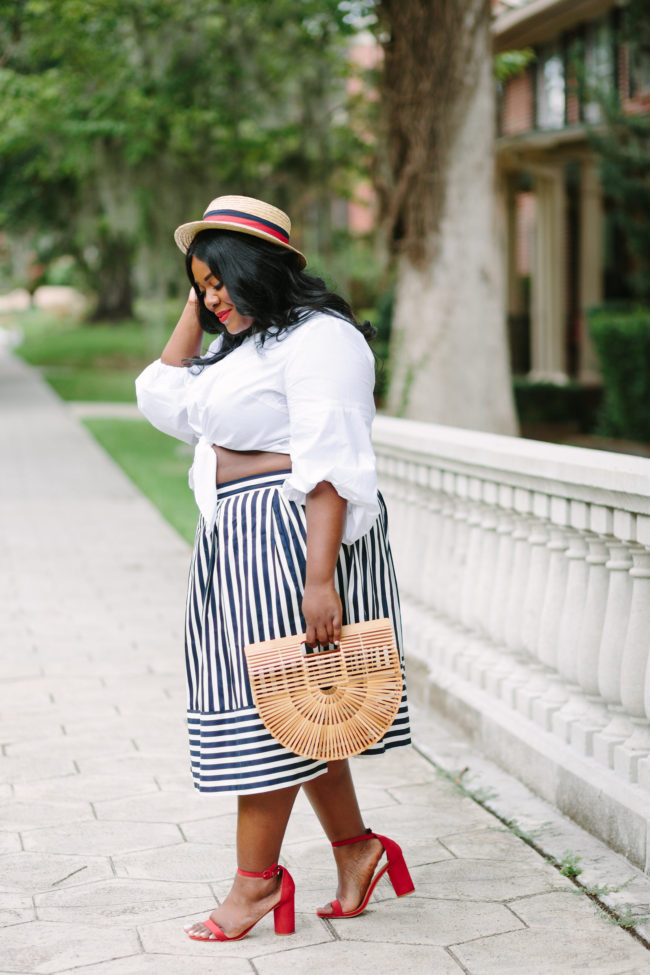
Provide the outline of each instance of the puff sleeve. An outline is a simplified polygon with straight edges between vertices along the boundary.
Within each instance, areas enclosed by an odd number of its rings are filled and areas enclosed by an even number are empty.
[[[140,411],[154,427],[167,434],[190,444],[196,444],[199,435],[191,426],[188,419],[188,393],[189,385],[194,378],[194,374],[188,367],[167,365],[158,359],[145,368],[135,381],[137,404]],[[208,348],[208,353],[217,351],[221,341],[220,337]]]
[[[301,325],[285,368],[286,397],[289,416],[292,472],[283,484],[282,493],[288,500],[304,504],[308,493],[321,481],[328,481],[348,503],[343,538],[343,543],[350,544],[369,531],[379,512],[375,457],[371,442],[371,426],[374,415],[374,359],[363,336],[351,323],[330,316],[319,316]]]
[[[191,444],[196,442],[197,436],[189,424],[187,416],[186,391],[187,368],[172,366],[157,360],[144,369],[135,381],[137,403],[139,410],[153,426],[164,433]]]

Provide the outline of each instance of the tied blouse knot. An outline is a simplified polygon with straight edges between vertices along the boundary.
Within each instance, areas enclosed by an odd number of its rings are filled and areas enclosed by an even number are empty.
[[[370,434],[374,413],[374,359],[363,335],[350,323],[330,314],[319,313],[274,336],[268,334],[262,344],[257,336],[249,336],[221,361],[201,368],[169,366],[158,360],[147,366],[135,382],[139,409],[157,429],[195,446],[194,461],[188,477],[197,505],[210,531],[215,526],[218,498],[216,445],[239,451],[266,451],[290,454],[293,468],[280,489],[285,499],[304,505],[307,495],[322,481],[328,481],[348,503],[343,538],[344,544],[351,544],[368,531],[379,513],[375,459]],[[220,349],[221,336],[209,346],[208,355]]]

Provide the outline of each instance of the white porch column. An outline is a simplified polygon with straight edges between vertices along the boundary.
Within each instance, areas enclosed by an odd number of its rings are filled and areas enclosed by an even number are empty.
[[[565,266],[566,262],[565,205],[565,191],[562,168],[554,171],[549,168],[535,172],[537,207],[534,264],[532,283],[531,379],[562,383],[567,382],[565,344]]]
[[[602,279],[603,271],[603,213],[602,192],[597,163],[593,158],[582,163],[581,174],[580,205],[580,252],[579,287],[581,314],[581,329],[579,348],[579,381],[590,384],[600,382],[600,374],[597,357],[588,328],[585,312],[589,308],[602,303],[603,293]]]

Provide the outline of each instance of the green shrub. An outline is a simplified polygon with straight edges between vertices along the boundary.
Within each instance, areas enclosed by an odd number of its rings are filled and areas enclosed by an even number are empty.
[[[564,384],[528,380],[517,376],[513,380],[513,389],[518,416],[522,426],[542,424],[569,426],[582,433],[590,432],[595,421],[595,415],[602,394],[599,388],[584,387],[575,381]]]
[[[650,309],[641,307],[624,310],[620,307],[605,307],[589,310],[588,322],[600,363],[605,389],[605,396],[599,419],[598,432],[604,435],[645,442],[650,442]]]

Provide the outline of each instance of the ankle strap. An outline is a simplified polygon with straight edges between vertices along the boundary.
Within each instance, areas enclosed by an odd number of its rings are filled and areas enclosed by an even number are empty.
[[[348,839],[332,842],[332,847],[339,847],[347,845],[354,844],[372,837],[375,835],[371,829],[367,828],[363,835]]]
[[[269,879],[279,874],[282,869],[276,862],[270,868],[258,873],[245,871],[238,868],[236,872],[240,875],[251,878],[260,878]]]

